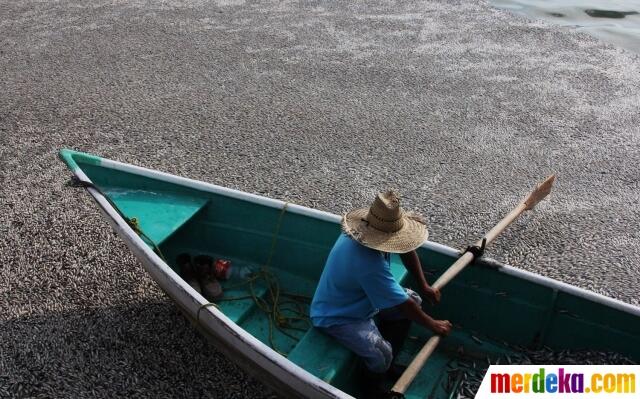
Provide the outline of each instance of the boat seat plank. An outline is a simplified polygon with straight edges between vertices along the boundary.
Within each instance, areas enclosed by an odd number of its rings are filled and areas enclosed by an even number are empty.
[[[336,376],[349,367],[349,361],[356,357],[351,352],[332,338],[315,328],[311,328],[305,335],[298,344],[289,354],[288,359],[317,377],[329,383],[333,381]]]
[[[206,198],[191,196],[185,194],[169,193],[164,192],[160,195],[156,192],[144,190],[117,189],[108,187],[103,190],[111,199],[125,216],[129,218],[136,218],[142,231],[157,245],[161,244],[198,213],[208,202]]]
[[[285,327],[279,327],[275,321],[270,320],[270,317],[261,309],[255,304],[244,319],[238,324],[247,331],[251,331],[252,335],[264,343],[270,346],[285,356],[296,346],[306,333],[303,329],[307,327],[306,323],[300,322],[294,323],[294,326],[300,329],[288,329]],[[284,311],[283,314],[289,317],[294,315],[290,312]]]
[[[218,302],[219,309],[231,320],[237,324],[242,323],[247,318],[254,308],[256,306],[253,298],[240,299],[236,300],[224,300],[224,299],[245,297],[251,295],[250,289],[246,286],[232,289],[224,289],[223,300]],[[262,298],[265,296],[267,289],[264,284],[255,284],[254,289],[255,296]]]

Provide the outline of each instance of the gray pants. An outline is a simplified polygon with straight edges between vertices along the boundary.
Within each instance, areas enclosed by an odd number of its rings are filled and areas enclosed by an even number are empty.
[[[337,340],[343,345],[348,348],[362,358],[367,368],[371,371],[377,373],[382,373],[390,368],[393,358],[392,349],[390,343],[383,338],[373,318],[356,322],[325,327],[321,327],[320,329]],[[380,321],[389,320],[400,320],[406,318],[398,305],[394,307],[380,310],[377,316]],[[419,305],[421,305],[422,301],[421,297],[414,291],[404,288],[411,299]]]

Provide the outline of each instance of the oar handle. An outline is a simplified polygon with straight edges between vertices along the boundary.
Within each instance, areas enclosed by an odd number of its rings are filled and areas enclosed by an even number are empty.
[[[495,240],[496,237],[500,234],[521,214],[527,209],[527,204],[523,201],[515,208],[508,214],[496,225],[488,232],[484,236],[487,245]],[[478,241],[478,245],[480,244],[482,240]]]
[[[533,209],[534,206],[548,195],[555,179],[555,175],[551,175],[542,183],[524,200],[519,204],[485,235],[482,239],[477,242],[476,246],[487,245],[490,243],[515,220],[518,216],[526,210]],[[412,361],[408,367],[392,388],[392,392],[397,393],[404,394],[422,368],[441,340],[440,336],[436,335],[431,337]],[[441,289],[447,284],[469,264],[473,261],[475,255],[471,252],[467,251],[452,265],[441,275],[433,285],[433,288]]]
[[[437,289],[441,289],[453,279],[457,275],[470,263],[473,261],[474,257],[473,253],[469,252],[466,252],[436,280],[432,287]]]
[[[469,264],[473,261],[474,257],[473,253],[469,252],[466,252],[438,278],[432,286],[433,288],[442,289],[447,284],[465,268]],[[525,211],[526,206],[523,201],[506,216],[483,237],[486,241],[484,245],[486,246],[490,243],[516,219],[521,213]],[[482,239],[476,243],[477,247],[482,245]]]
[[[408,388],[422,368],[441,340],[440,336],[436,335],[431,337],[415,357],[400,378],[396,382],[392,388],[392,392],[401,394],[405,393]]]
[[[413,360],[392,388],[392,392],[404,394],[422,368],[441,340],[440,336],[434,334],[427,342]],[[473,261],[475,256],[472,252],[465,252],[462,256],[441,275],[431,287],[441,289],[447,284],[465,268],[469,264]],[[485,245],[492,241],[511,223],[525,210],[525,204],[521,203],[514,209],[485,235],[484,239],[486,239]],[[482,239],[477,244],[478,246],[482,244]]]

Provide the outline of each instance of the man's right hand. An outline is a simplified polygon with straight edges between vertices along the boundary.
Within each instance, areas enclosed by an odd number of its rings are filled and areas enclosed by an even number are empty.
[[[437,320],[432,318],[422,311],[421,307],[413,300],[410,298],[400,305],[400,306],[406,317],[421,324],[423,326],[430,329],[439,335],[447,335],[451,332],[452,324],[447,320]]]
[[[449,334],[452,328],[452,324],[447,320],[437,320],[433,319],[431,324],[430,329],[435,333],[439,335],[445,336]]]

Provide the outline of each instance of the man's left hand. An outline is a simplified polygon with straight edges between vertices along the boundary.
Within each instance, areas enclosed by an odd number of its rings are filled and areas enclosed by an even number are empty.
[[[424,287],[423,288],[423,292],[425,296],[425,300],[426,299],[433,305],[439,303],[441,298],[441,293],[439,289],[430,287],[431,286],[426,286]]]

